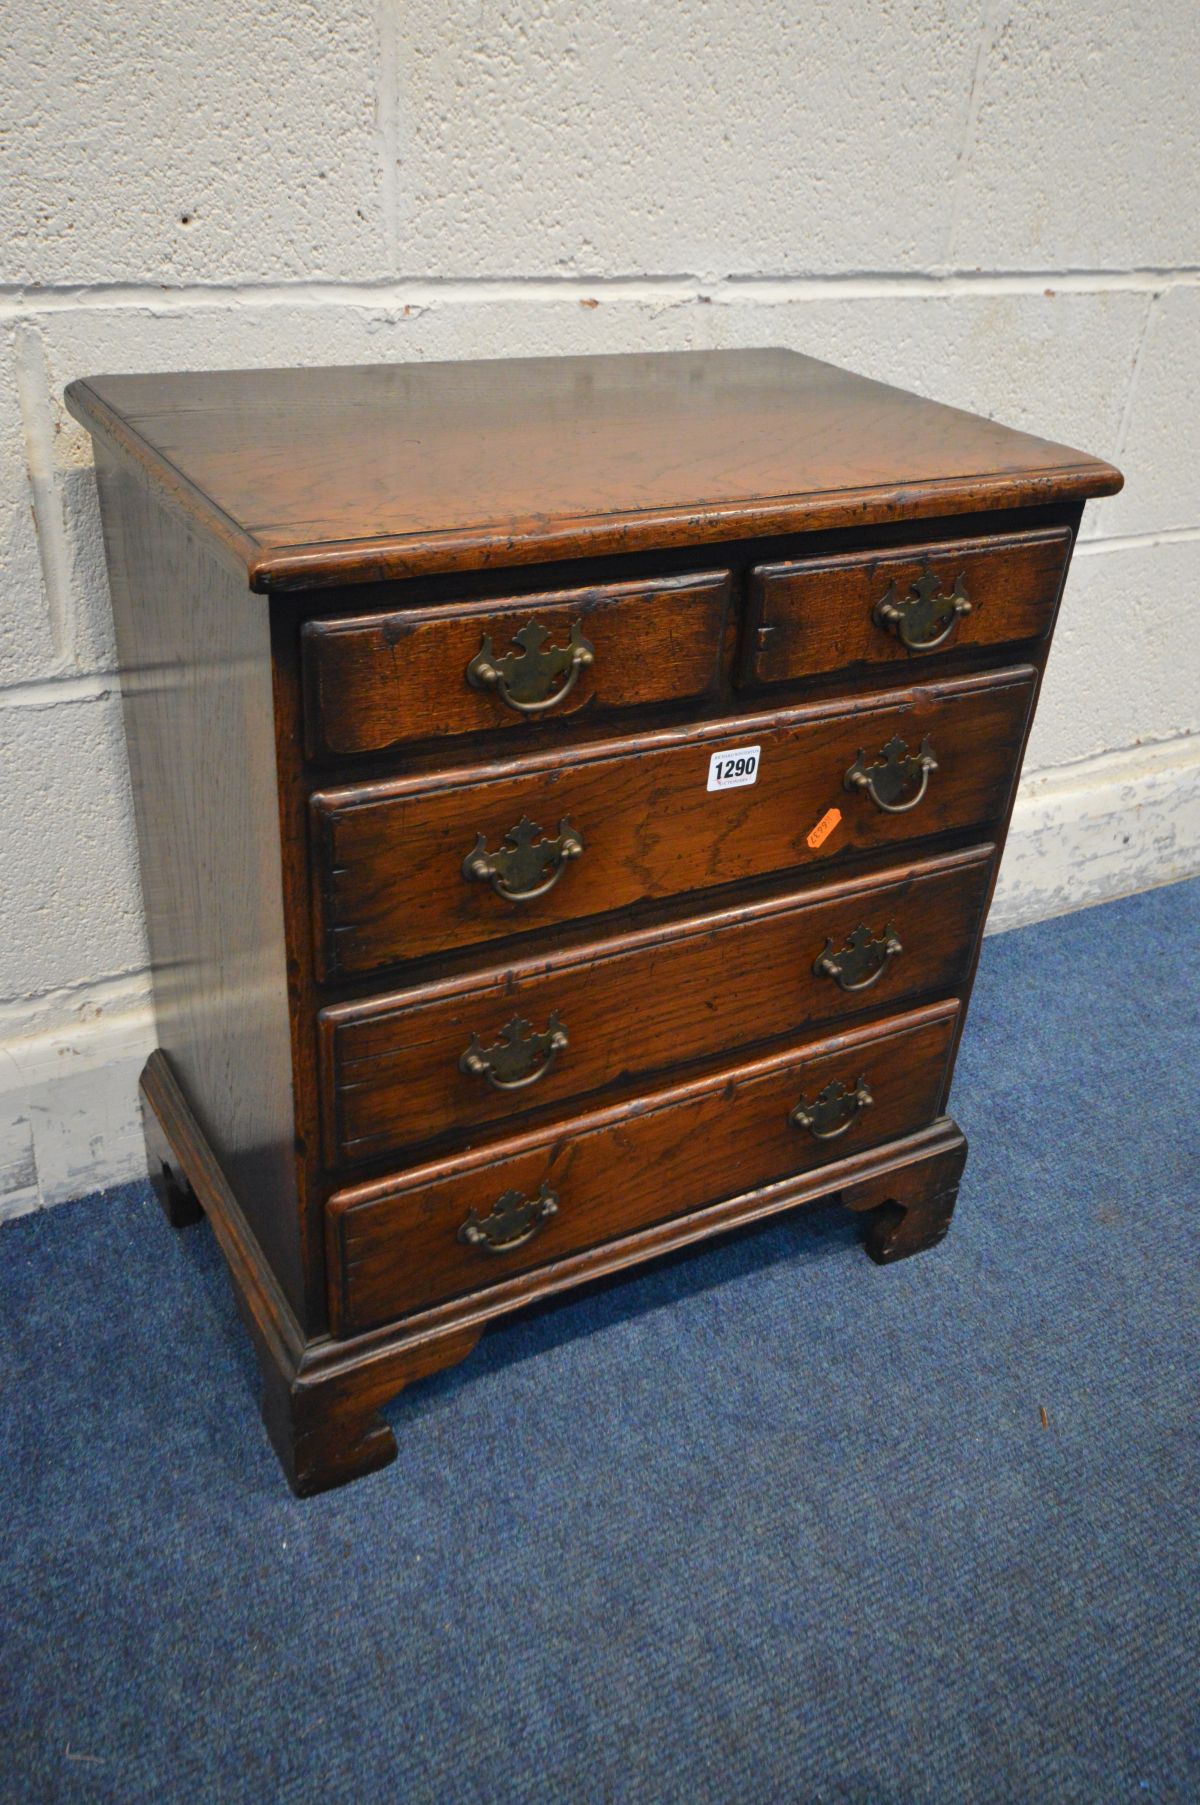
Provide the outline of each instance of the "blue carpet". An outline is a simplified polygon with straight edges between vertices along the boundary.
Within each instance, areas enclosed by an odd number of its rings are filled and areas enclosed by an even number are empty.
[[[989,941],[956,1083],[956,1113],[974,1143],[955,1225],[940,1250],[889,1270],[871,1267],[834,1210],[764,1227],[494,1329],[467,1363],[396,1401],[399,1463],[349,1489],[300,1504],[287,1494],[253,1407],[254,1373],[210,1234],[201,1226],[173,1236],[143,1188],[129,1187],[11,1224],[0,1237],[2,1370],[0,1797],[13,1800],[398,1802],[633,1801],[1194,1801],[1200,1794],[1195,1658],[1200,1631],[1195,1422],[1200,1054],[1196,999],[1200,884],[1192,882]]]

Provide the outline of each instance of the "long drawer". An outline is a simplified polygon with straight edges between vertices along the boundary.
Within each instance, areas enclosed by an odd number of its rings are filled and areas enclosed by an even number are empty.
[[[347,1334],[479,1288],[641,1227],[793,1175],[928,1125],[939,1107],[958,1004],[949,1001],[743,1066],[630,1103],[553,1125],[501,1145],[416,1169],[399,1178],[336,1193],[326,1207],[331,1322],[335,1334]]]
[[[429,1139],[452,1127],[467,1130],[593,1093],[620,1081],[647,1080],[690,1061],[712,1059],[757,1042],[804,1035],[870,1009],[900,1005],[912,996],[946,994],[964,981],[988,890],[994,847],[986,845],[964,853],[702,916],[668,930],[645,930],[364,1001],[326,1007],[318,1017],[326,1158],[337,1163],[377,1157]]]
[[[464,770],[319,792],[311,798],[317,963],[322,977],[366,972],[389,964],[611,911],[646,899],[663,898],[834,860],[844,852],[884,847],[939,832],[985,825],[1003,815],[1036,685],[1032,668],[1020,669],[859,699],[756,715]]]
[[[308,621],[301,632],[307,749],[313,757],[374,752],[424,738],[530,725],[586,709],[592,714],[700,696],[714,684],[718,672],[731,584],[728,570],[377,614]]]
[[[916,545],[885,551],[879,549],[757,566],[752,573],[740,676],[743,686],[766,686],[843,668],[930,656],[957,646],[989,646],[1041,638],[1049,631],[1070,554],[1071,532],[1064,527]]]

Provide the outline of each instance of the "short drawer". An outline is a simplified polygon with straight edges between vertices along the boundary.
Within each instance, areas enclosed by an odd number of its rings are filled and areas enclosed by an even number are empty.
[[[1004,814],[1035,688],[1035,672],[1023,669],[857,700],[782,711],[460,771],[319,792],[312,799],[317,969],[327,978],[598,915],[650,898],[665,898],[792,869],[830,863],[850,850],[872,850],[936,833],[985,825]]]
[[[301,630],[307,751],[313,757],[377,753],[410,741],[527,725],[587,710],[595,714],[698,697],[711,688],[718,676],[731,584],[729,572],[718,570],[667,578],[363,616],[309,620]]]
[[[648,930],[363,1002],[326,1007],[318,1017],[326,1155],[333,1163],[382,1156],[454,1129],[512,1122],[530,1110],[577,1099],[618,1083],[659,1077],[692,1061],[728,1056],[755,1043],[813,1033],[862,1011],[952,991],[965,981],[991,878],[994,848],[989,845],[845,884],[825,886],[699,917],[669,931]]]
[[[956,646],[989,646],[1037,639],[1048,633],[1069,557],[1072,536],[1066,528],[1049,529],[758,566],[751,576],[747,626],[740,662],[742,686],[767,686],[854,666],[923,657]]]
[[[625,1105],[576,1118],[488,1149],[334,1195],[326,1206],[331,1318],[334,1334],[348,1334],[482,1287],[627,1232],[769,1184],[918,1129],[932,1121],[940,1103],[958,1005],[948,1002],[747,1065]]]

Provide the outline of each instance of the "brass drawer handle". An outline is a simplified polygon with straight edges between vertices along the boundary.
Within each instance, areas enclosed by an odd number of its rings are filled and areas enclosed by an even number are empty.
[[[939,578],[930,571],[911,585],[907,596],[899,600],[894,582],[873,609],[873,621],[882,629],[892,631],[910,651],[926,651],[937,648],[947,641],[960,618],[971,613],[973,605],[967,594],[964,575],[960,573],[950,595],[941,594]]]
[[[492,1047],[485,1049],[476,1033],[459,1059],[460,1070],[467,1075],[484,1077],[489,1086],[498,1091],[511,1092],[529,1088],[547,1075],[554,1065],[558,1054],[568,1047],[568,1038],[557,1012],[551,1012],[546,1032],[534,1034],[531,1021],[516,1016],[500,1030],[499,1039]]]
[[[844,787],[848,790],[866,790],[877,807],[888,813],[901,813],[916,808],[925,796],[930,774],[939,768],[928,735],[924,738],[917,754],[909,754],[904,740],[896,736],[883,747],[877,760],[869,766],[865,762],[865,752],[860,748],[855,762],[845,774]],[[897,800],[919,775],[920,782],[915,794],[903,802]]]
[[[496,659],[490,635],[484,633],[479,651],[466,666],[466,679],[472,688],[496,692],[507,707],[526,716],[542,713],[560,705],[572,691],[580,673],[594,662],[594,648],[582,634],[580,621],[572,621],[566,647],[547,647],[550,631],[535,621],[530,621],[513,636],[519,651],[511,651]],[[565,674],[567,680],[556,690],[551,686]]]
[[[547,894],[559,880],[569,862],[581,856],[584,849],[582,838],[566,816],[560,821],[556,838],[539,838],[543,830],[525,815],[518,824],[504,835],[500,849],[494,853],[488,853],[485,835],[477,835],[475,846],[462,862],[461,871],[464,879],[489,883],[496,894],[509,901],[526,902]]]
[[[860,1077],[854,1089],[848,1089],[840,1080],[831,1081],[810,1106],[803,1099],[789,1112],[788,1121],[791,1126],[806,1130],[819,1140],[832,1140],[847,1132],[863,1110],[870,1108],[874,1100],[866,1079]]]
[[[488,1215],[481,1219],[473,1208],[458,1230],[457,1241],[486,1253],[501,1254],[513,1251],[529,1243],[548,1220],[556,1216],[559,1206],[556,1194],[544,1180],[535,1197],[527,1200],[519,1190],[507,1190],[497,1201]]]
[[[890,961],[902,952],[902,945],[893,926],[889,922],[877,938],[865,924],[860,924],[847,937],[842,949],[834,955],[834,941],[831,937],[813,965],[814,975],[831,977],[844,992],[863,992],[878,982]]]

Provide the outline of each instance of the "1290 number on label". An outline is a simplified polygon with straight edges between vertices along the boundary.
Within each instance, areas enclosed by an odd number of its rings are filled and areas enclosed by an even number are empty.
[[[707,789],[710,793],[754,784],[757,778],[761,747],[754,746],[720,751],[711,755],[708,773]]]

